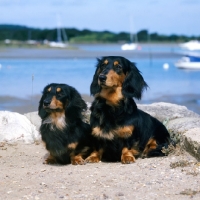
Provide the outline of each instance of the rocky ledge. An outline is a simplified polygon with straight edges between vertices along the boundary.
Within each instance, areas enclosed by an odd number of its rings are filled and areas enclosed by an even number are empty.
[[[189,110],[184,106],[180,106],[175,104],[165,103],[159,102],[161,103],[155,103],[148,105],[138,105],[139,109],[140,109],[150,114],[155,117],[162,122],[163,122],[169,131],[173,140],[177,143],[180,143],[181,146],[198,160],[200,160],[200,115],[197,114]],[[22,115],[14,112],[4,111],[0,111],[0,143],[15,143],[19,141],[29,144],[42,141],[39,132],[39,128],[41,121],[36,111]],[[89,121],[88,120],[90,114],[89,109],[85,114],[85,121]]]

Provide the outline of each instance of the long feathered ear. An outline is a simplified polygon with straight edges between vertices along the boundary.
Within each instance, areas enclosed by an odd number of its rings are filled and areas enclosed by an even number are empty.
[[[99,74],[98,76],[98,70],[100,66],[101,62],[101,60],[99,59],[97,59],[98,62],[96,66],[96,70],[94,75],[93,78],[92,82],[90,86],[90,92],[92,96],[93,94],[93,96],[98,93],[100,92],[100,86],[98,84],[98,78]]]
[[[43,94],[39,102],[38,113],[38,114],[41,118],[42,119],[46,118],[48,114],[44,109],[43,106],[44,96]]]
[[[147,88],[148,86],[146,82],[144,80],[140,72],[135,65],[135,64],[130,62],[129,70],[128,71],[124,82],[122,88],[122,92],[125,97],[133,97],[139,100],[140,99],[141,99],[142,94],[143,90]]]
[[[71,87],[70,88],[70,94],[69,99],[66,100],[69,102],[66,108],[66,113],[70,113],[70,119],[82,118],[82,112],[87,109],[87,105],[84,100],[83,100],[81,96],[75,88]]]
[[[50,84],[46,85],[48,86],[45,86],[42,92],[42,96],[39,102],[38,113],[38,114],[41,118],[42,119],[46,118],[48,115],[48,114],[43,107],[43,102],[45,98],[45,92],[48,87],[50,87]]]

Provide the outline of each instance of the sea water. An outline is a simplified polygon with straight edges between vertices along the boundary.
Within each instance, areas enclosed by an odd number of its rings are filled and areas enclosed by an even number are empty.
[[[46,85],[52,83],[63,83],[68,84],[74,87],[82,94],[90,94],[90,85],[95,71],[95,67],[97,62],[95,58],[88,59],[41,59],[43,60],[35,59],[4,59],[0,60],[0,96],[8,95],[23,98],[25,98],[31,95],[40,94]],[[178,69],[173,65],[177,60],[173,58],[161,59],[157,58],[152,60],[146,59],[129,59],[133,62],[135,62],[142,75],[149,86],[148,90],[144,92],[144,98],[154,98],[165,95],[199,94],[200,90],[200,71],[182,70]],[[166,62],[170,68],[164,70],[163,66]]]

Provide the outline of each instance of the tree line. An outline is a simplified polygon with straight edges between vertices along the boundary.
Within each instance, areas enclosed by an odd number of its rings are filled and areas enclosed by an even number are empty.
[[[25,26],[15,25],[0,25],[0,41],[3,41],[7,39],[12,40],[25,41],[30,40],[34,40],[42,42],[46,40],[51,41],[57,41],[57,28],[51,29],[45,29],[33,28]],[[127,32],[122,32],[116,33],[108,31],[94,31],[86,29],[80,30],[73,28],[63,28],[62,31],[66,32],[68,42],[72,43],[85,42],[103,42],[103,43],[107,42],[111,43],[122,42],[130,42],[130,34]],[[148,30],[142,30],[136,33],[138,42],[182,42],[194,39],[200,40],[200,36],[196,37],[195,36],[177,35],[176,34],[166,35],[155,33],[149,33]]]

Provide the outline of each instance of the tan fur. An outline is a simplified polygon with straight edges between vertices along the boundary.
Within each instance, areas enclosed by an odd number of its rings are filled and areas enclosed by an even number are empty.
[[[75,156],[73,154],[71,157],[71,164],[76,165],[81,165],[85,164],[84,159],[83,160],[82,155],[79,154]]]
[[[114,66],[120,65],[119,64],[119,62],[118,61],[114,61]]]
[[[108,64],[108,60],[105,60],[104,63],[105,64],[107,65]]]
[[[116,130],[116,132],[118,136],[119,137],[123,138],[127,138],[131,136],[133,132],[134,128],[134,126],[123,126],[125,127],[121,127]]]
[[[56,91],[59,92],[61,91],[61,88],[57,88]]]
[[[57,163],[55,158],[54,158],[50,153],[48,157],[47,157],[43,163],[44,164],[56,164]]]
[[[65,114],[64,111],[62,112],[52,112],[43,122],[43,124],[51,124],[51,129],[53,130],[54,128],[54,124],[58,129],[63,130],[65,128],[66,124],[65,118]]]
[[[107,78],[105,83],[105,87],[103,84],[102,87],[101,92],[97,95],[105,99],[107,104],[113,106],[117,106],[119,101],[124,98],[122,94],[122,85],[125,79],[125,75],[122,73],[121,75],[117,74],[114,70],[110,70],[108,74],[107,73]],[[100,82],[99,83],[100,85]]]
[[[122,127],[112,130],[108,133],[103,133],[105,132],[98,127],[93,128],[92,133],[93,136],[106,139],[111,140],[115,139],[114,138],[114,137],[127,138],[131,136],[134,129],[134,126],[124,126],[126,127]]]
[[[77,147],[78,143],[76,141],[75,143],[71,143],[66,147],[70,149],[75,149]]]
[[[107,77],[106,82],[106,86],[109,87],[121,87],[123,82],[124,82],[125,78],[125,74],[122,73],[121,75],[117,74],[112,68],[108,73],[106,77]]]
[[[100,162],[103,154],[103,149],[98,150],[100,151],[93,151],[89,157],[88,158],[87,157],[85,161],[89,163],[95,163]]]
[[[138,154],[136,150],[132,149],[130,150],[126,147],[124,147],[122,151],[121,162],[124,164],[129,164],[135,162],[135,157],[133,156]]]
[[[144,150],[142,154],[142,157],[146,157],[151,150],[156,149],[157,145],[157,143],[155,139],[151,138],[152,139],[149,139],[148,143],[146,145]]]
[[[95,127],[94,129],[93,127],[92,134],[93,136],[102,138],[106,139],[111,140],[115,137],[114,136],[112,132],[106,133],[107,134],[103,133],[103,132],[99,127]]]
[[[99,96],[105,99],[106,99],[106,103],[109,105],[113,106],[117,106],[120,100],[124,98],[122,94],[122,87],[110,88],[105,88],[107,87],[103,88],[102,88],[101,92],[97,95],[96,96],[96,97]]]
[[[60,103],[59,99],[58,101],[54,95],[50,104],[50,109],[63,109],[63,105],[61,101]]]
[[[51,91],[51,87],[49,87],[48,90],[49,93]]]

